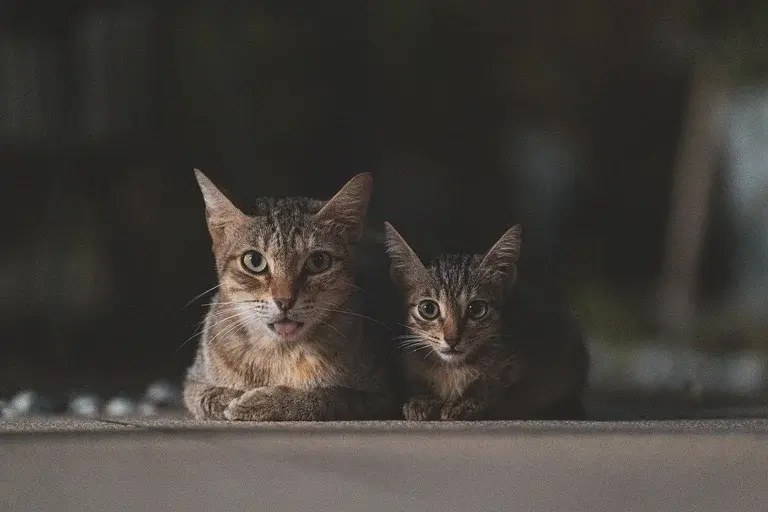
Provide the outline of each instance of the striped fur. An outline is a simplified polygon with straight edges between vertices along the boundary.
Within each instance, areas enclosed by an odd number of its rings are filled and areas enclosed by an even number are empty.
[[[578,417],[582,414],[581,397],[588,369],[588,357],[580,332],[571,319],[544,301],[536,302],[533,297],[511,286],[516,282],[521,230],[518,225],[507,231],[489,251],[481,255],[443,255],[425,266],[393,227],[387,223],[387,248],[391,261],[391,275],[403,292],[407,314],[405,321],[406,334],[400,337],[400,361],[406,386],[403,415],[410,420],[449,419],[527,419],[561,417]],[[424,300],[435,301],[440,313],[433,319],[423,317],[419,309]],[[472,318],[471,311],[486,311],[480,318]]]
[[[317,420],[378,418],[386,415],[392,399],[386,373],[374,354],[384,340],[376,340],[361,314],[361,298],[355,283],[357,271],[356,255],[372,184],[370,174],[357,175],[328,202],[307,198],[259,199],[247,215],[238,209],[199,170],[197,175],[206,204],[206,216],[212,239],[219,286],[206,317],[197,356],[186,377],[184,399],[189,412],[197,419],[261,420]],[[244,253],[256,250],[266,261],[266,270],[257,273],[244,262]],[[319,252],[328,254],[329,267],[319,272],[310,272],[310,257]],[[287,318],[300,326],[295,333],[279,334],[273,327]],[[288,311],[282,311],[277,303],[290,298]]]

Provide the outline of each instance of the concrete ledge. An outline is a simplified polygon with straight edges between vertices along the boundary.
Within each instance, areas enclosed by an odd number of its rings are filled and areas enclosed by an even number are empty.
[[[736,512],[765,510],[768,461],[766,420],[669,422],[529,422],[416,424],[401,422],[369,423],[233,424],[161,420],[111,429],[95,422],[46,434],[17,427],[0,435],[0,511],[152,511],[157,510],[382,511],[404,510],[434,511],[519,510],[588,511],[675,511],[726,510]]]
[[[592,436],[602,434],[695,435],[731,435],[735,434],[768,435],[768,418],[665,420],[619,421],[488,421],[466,422],[354,421],[346,422],[252,422],[196,421],[178,417],[154,418],[127,418],[120,420],[66,418],[68,417],[38,418],[31,417],[0,423],[0,439],[12,437],[27,436],[32,438],[63,433],[75,434],[116,433],[186,434],[195,433],[247,434],[257,435],[269,433],[289,435],[319,434],[329,436],[353,434],[387,435],[392,434],[425,435],[430,434],[509,435],[563,435],[567,434]]]

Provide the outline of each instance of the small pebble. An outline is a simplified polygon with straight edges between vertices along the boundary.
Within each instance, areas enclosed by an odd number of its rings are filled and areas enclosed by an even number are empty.
[[[99,415],[100,403],[98,396],[91,394],[81,394],[73,397],[68,406],[68,411],[72,414],[79,416],[94,418]]]
[[[111,398],[104,406],[103,412],[106,416],[119,417],[129,416],[135,413],[136,409],[136,404],[131,400],[125,397],[118,397]]]
[[[181,397],[181,392],[179,387],[166,380],[157,380],[149,385],[145,393],[145,399],[155,405],[162,407],[168,407],[180,403]]]
[[[141,401],[138,406],[138,411],[141,416],[145,417],[149,417],[156,416],[158,412],[155,404],[145,401]]]

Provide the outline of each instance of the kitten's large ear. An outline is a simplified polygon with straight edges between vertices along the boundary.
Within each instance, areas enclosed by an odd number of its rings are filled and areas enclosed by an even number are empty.
[[[243,213],[214,185],[212,181],[199,170],[195,168],[194,172],[204,198],[205,204],[206,217],[211,234],[214,236],[224,227],[233,221],[244,217]]]
[[[481,263],[481,267],[488,269],[496,273],[500,273],[504,275],[506,284],[510,287],[515,282],[517,275],[517,269],[516,264],[520,255],[522,229],[520,225],[515,225],[506,231],[485,255]]]
[[[430,278],[424,265],[416,254],[402,237],[389,222],[385,222],[384,225],[386,240],[386,249],[390,259],[390,274],[392,278],[398,285],[405,286],[411,285],[417,282],[424,282]]]
[[[350,179],[315,215],[315,219],[322,221],[329,221],[341,224],[351,239],[357,241],[362,236],[366,213],[373,186],[373,177],[371,173],[361,173]]]

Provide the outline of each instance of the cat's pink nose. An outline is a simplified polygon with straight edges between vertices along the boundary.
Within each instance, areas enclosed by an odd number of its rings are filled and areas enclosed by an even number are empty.
[[[273,300],[279,309],[284,312],[289,310],[293,305],[295,301],[295,297],[288,297],[286,298],[273,298]]]

